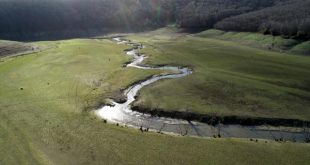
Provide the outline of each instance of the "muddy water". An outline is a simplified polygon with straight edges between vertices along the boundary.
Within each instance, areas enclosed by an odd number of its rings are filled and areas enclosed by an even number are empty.
[[[203,123],[162,117],[155,117],[148,114],[144,114],[131,110],[131,104],[135,101],[135,97],[142,88],[159,80],[166,79],[172,79],[184,77],[193,73],[191,69],[183,67],[171,66],[165,66],[161,67],[141,65],[146,57],[145,55],[139,54],[139,50],[144,49],[143,45],[130,42],[121,38],[112,38],[118,44],[124,44],[132,46],[132,49],[125,51],[125,55],[131,56],[133,60],[125,67],[133,67],[141,69],[156,69],[173,71],[176,74],[162,75],[157,75],[130,87],[124,92],[128,100],[124,103],[117,103],[112,101],[113,106],[105,106],[95,111],[97,115],[111,123],[115,123],[145,130],[154,131],[164,133],[171,133],[181,135],[208,137],[216,136],[227,137],[244,138],[267,139],[280,139],[300,142],[304,142],[309,135],[309,130],[306,130],[294,128],[286,129],[279,127],[264,127],[233,125],[220,125],[214,126]]]

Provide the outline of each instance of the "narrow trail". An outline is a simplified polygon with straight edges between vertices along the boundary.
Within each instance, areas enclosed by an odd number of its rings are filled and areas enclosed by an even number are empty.
[[[164,117],[158,117],[134,111],[131,109],[131,105],[136,99],[138,92],[144,87],[163,79],[173,79],[188,76],[194,72],[190,69],[185,67],[171,66],[161,66],[163,67],[142,65],[143,61],[148,57],[138,52],[145,47],[142,44],[134,43],[121,38],[112,38],[118,44],[123,44],[131,46],[132,48],[124,51],[126,55],[131,57],[134,59],[125,67],[131,67],[148,70],[150,69],[165,70],[173,71],[174,74],[156,75],[146,80],[136,84],[126,89],[124,93],[127,99],[127,101],[123,103],[119,103],[112,101],[113,106],[104,106],[94,112],[101,118],[106,120],[111,123],[115,123],[135,128],[140,128],[140,130],[154,131],[155,132],[190,136],[209,137],[217,136],[226,137],[245,138],[268,139],[280,139],[301,142],[305,142],[306,138],[305,132],[299,131],[283,131],[283,129],[275,127],[272,129],[262,129],[261,127],[236,125],[224,125],[220,124],[216,126],[209,125],[205,123],[190,121],[191,122],[181,119],[175,119]]]

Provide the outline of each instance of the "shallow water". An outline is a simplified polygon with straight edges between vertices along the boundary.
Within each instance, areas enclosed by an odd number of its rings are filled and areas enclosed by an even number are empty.
[[[176,74],[160,75],[154,76],[142,82],[129,87],[125,92],[127,99],[126,103],[117,103],[112,101],[113,106],[105,106],[95,111],[98,116],[112,123],[116,123],[127,126],[137,128],[164,133],[172,133],[180,135],[185,135],[207,137],[217,136],[220,134],[221,137],[249,138],[266,139],[279,139],[281,138],[285,140],[304,142],[309,135],[308,131],[303,131],[295,129],[288,129],[291,131],[284,130],[279,127],[272,127],[272,129],[262,129],[262,127],[234,125],[221,125],[214,126],[203,123],[162,117],[155,117],[148,114],[144,114],[131,110],[131,105],[135,100],[135,96],[137,96],[138,91],[144,87],[157,81],[163,79],[171,79],[184,77],[193,73],[191,69],[183,67],[171,66],[156,67],[141,65],[146,57],[147,56],[139,54],[139,50],[143,49],[144,45],[132,43],[130,41],[119,38],[112,38],[118,44],[124,44],[132,46],[132,50],[125,51],[125,55],[131,56],[134,60],[125,67],[133,67],[141,69],[157,69],[174,71]]]

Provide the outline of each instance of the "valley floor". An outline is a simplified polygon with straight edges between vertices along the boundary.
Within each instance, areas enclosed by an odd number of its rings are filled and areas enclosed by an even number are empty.
[[[31,43],[42,47],[46,46],[51,48],[37,53],[15,57],[1,57],[0,69],[0,164],[207,164],[307,164],[310,160],[310,148],[309,144],[285,142],[281,143],[265,140],[251,141],[247,139],[233,139],[181,137],[151,133],[141,133],[140,131],[107,124],[93,115],[92,110],[105,103],[106,98],[115,98],[120,97],[121,91],[136,81],[161,72],[154,70],[147,71],[131,68],[123,68],[123,64],[127,62],[129,58],[121,55],[126,46],[118,45],[107,39],[78,39],[60,41]],[[150,57],[146,63],[159,64],[174,64],[190,66],[195,70],[195,74],[189,77],[173,80],[166,80],[155,84],[143,90],[136,105],[147,107],[151,109],[155,107],[167,110],[190,111],[200,113],[217,113],[223,115],[239,115],[290,118],[310,120],[309,103],[309,59],[305,57],[279,54],[245,47],[233,43],[176,34],[168,33],[157,32],[128,36],[128,38],[142,42],[147,46],[145,51]]]

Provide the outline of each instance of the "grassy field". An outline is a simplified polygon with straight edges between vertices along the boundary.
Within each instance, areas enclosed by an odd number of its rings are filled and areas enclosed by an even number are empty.
[[[140,131],[106,124],[94,116],[92,112],[86,111],[104,102],[105,98],[112,97],[119,94],[119,90],[125,88],[129,84],[153,74],[158,74],[158,71],[148,71],[121,67],[123,63],[129,60],[126,56],[121,55],[122,51],[126,46],[117,45],[107,40],[85,40],[73,40],[35,43],[35,45],[53,47],[38,53],[11,58],[7,57],[1,58],[0,71],[0,164],[8,165],[15,164],[77,164],[206,164],[254,164],[307,164],[310,160],[310,146],[306,144],[282,143],[260,140],[256,143],[245,139],[207,139],[187,137],[179,137],[150,133],[141,133]]]
[[[214,114],[220,116],[229,116],[233,115],[245,117],[290,118],[288,119],[295,119],[310,120],[310,76],[310,58],[305,56],[296,56],[288,54],[282,54],[243,46],[236,43],[202,37],[174,35],[172,30],[165,34],[162,29],[160,32],[130,36],[131,39],[143,42],[146,46],[145,52],[150,56],[146,63],[155,64],[168,64],[190,66],[195,70],[194,74],[184,78],[171,80],[165,80],[160,83],[156,83],[141,91],[141,96],[135,105],[148,109],[160,109],[170,111],[188,111],[203,114]]]
[[[306,41],[308,42],[304,42],[295,46],[290,50],[292,53],[305,54],[309,55],[310,53],[310,41]]]
[[[200,33],[196,34],[196,36],[201,37],[232,41],[240,43],[244,45],[250,46],[253,47],[276,51],[279,52],[284,52],[305,55],[310,55],[309,46],[309,42],[305,42],[293,39],[287,39],[280,36],[264,35],[259,33],[243,32],[227,32],[219,30],[211,29],[212,30],[207,30]]]

